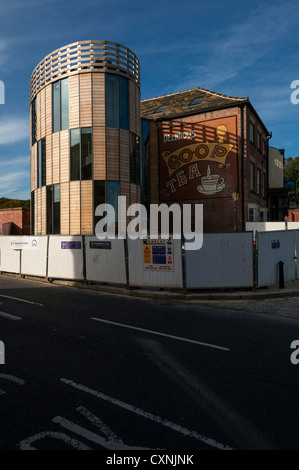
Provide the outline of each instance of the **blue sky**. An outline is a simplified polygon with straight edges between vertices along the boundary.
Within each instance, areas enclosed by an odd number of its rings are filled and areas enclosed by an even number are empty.
[[[141,94],[144,99],[193,88],[198,86],[229,95],[248,97],[267,127],[274,134],[269,145],[285,149],[286,157],[299,155],[299,106],[291,103],[291,82],[299,79],[299,12],[297,0],[280,1],[208,0],[158,0],[145,1],[139,0],[63,0],[0,0],[0,79],[5,85],[5,104],[0,104],[0,196],[24,199],[30,198],[29,100],[29,82],[32,71],[44,56],[62,46],[80,40],[96,39],[117,42],[133,50],[141,62]]]

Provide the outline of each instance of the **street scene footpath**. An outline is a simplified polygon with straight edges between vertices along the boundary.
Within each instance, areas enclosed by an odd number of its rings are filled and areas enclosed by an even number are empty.
[[[282,298],[299,297],[299,280],[286,282],[280,288],[278,284],[272,286],[257,288],[227,288],[195,290],[170,289],[158,288],[137,288],[130,286],[118,286],[110,284],[56,279],[49,280],[25,275],[6,273],[0,274],[7,277],[22,278],[27,279],[32,281],[48,283],[50,282],[55,285],[61,285],[92,290],[104,294],[126,296],[154,300],[158,300],[201,301],[240,300],[257,300]]]

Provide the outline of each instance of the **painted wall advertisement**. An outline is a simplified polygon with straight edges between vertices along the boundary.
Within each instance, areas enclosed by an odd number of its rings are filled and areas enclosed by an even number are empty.
[[[167,239],[160,239],[162,238],[153,239],[149,238],[143,239],[143,264],[144,270],[149,271],[173,271],[173,241],[171,236]]]
[[[179,122],[164,123],[159,136],[160,162],[160,196],[162,201],[169,201],[195,199],[210,197],[231,197],[232,192],[238,184],[238,170],[237,153],[238,149],[237,138],[237,115],[198,122]]]

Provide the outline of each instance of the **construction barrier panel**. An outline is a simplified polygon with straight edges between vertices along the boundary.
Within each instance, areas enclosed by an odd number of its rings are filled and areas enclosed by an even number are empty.
[[[284,281],[291,281],[296,279],[295,271],[296,269],[295,260],[295,249],[296,238],[298,241],[298,230],[283,230],[285,231],[257,232],[257,254],[258,258],[257,267],[257,286],[261,287],[274,285],[279,283],[279,261],[283,262]]]
[[[197,250],[186,250],[186,289],[216,288],[253,287],[253,236],[252,232],[233,232],[231,233],[204,233],[203,238],[203,245],[201,249]]]
[[[86,279],[89,281],[100,282],[104,282],[124,285],[127,284],[125,253],[124,240],[99,240],[97,237],[87,236],[85,238],[86,274]]]
[[[47,277],[47,268],[48,246],[48,236],[38,236],[36,237],[20,237],[24,240],[24,244],[21,250],[21,274],[34,276],[41,277]]]
[[[19,245],[14,242],[24,237],[20,237],[0,236],[0,271],[5,272],[11,273],[15,273],[20,274],[20,261],[21,257]]]
[[[172,288],[183,289],[182,258],[181,240],[170,238],[163,240],[160,238],[151,240],[150,238],[132,240],[128,238],[128,253],[129,275],[129,282],[130,286],[154,287],[161,288]]]
[[[84,279],[83,270],[84,267],[83,242],[82,236],[71,236],[53,235],[49,237],[48,264],[48,277],[52,279],[59,279],[82,280]]]

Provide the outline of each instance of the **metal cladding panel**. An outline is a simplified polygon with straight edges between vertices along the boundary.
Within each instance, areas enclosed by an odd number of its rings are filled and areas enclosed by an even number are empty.
[[[204,233],[202,248],[198,250],[186,250],[186,289],[199,288],[206,288],[253,287],[253,245],[252,232],[233,232],[231,233]]]
[[[0,236],[0,270],[4,272],[13,273],[20,273],[20,250],[18,250],[11,248],[11,239],[17,237],[4,236]]]
[[[257,237],[258,263],[258,267],[257,286],[259,287],[275,285],[279,283],[279,266],[278,264],[281,260],[284,264],[284,281],[290,281],[295,279],[295,245],[296,237],[299,241],[298,234],[298,230],[280,230],[282,231],[258,232]]]
[[[33,239],[35,243],[34,244],[35,247],[31,249],[25,249],[21,250],[21,274],[43,277],[47,277],[47,266],[48,236],[40,236],[38,237],[22,237],[22,238],[31,240]]]
[[[129,282],[130,286],[138,286],[149,287],[183,289],[182,257],[181,239],[172,239],[172,266],[170,271],[163,271],[163,265],[158,271],[158,263],[156,271],[154,266],[153,269],[147,269],[150,264],[145,262],[145,255],[144,253],[145,247],[143,239],[139,239],[133,240],[129,238],[128,241],[129,276]]]
[[[86,267],[86,278],[88,281],[112,283],[125,285],[127,282],[124,240],[100,240],[96,237],[86,236],[85,239]]]
[[[54,235],[49,237],[48,271],[48,277],[51,278],[77,280],[84,280],[83,269],[83,238],[80,236],[66,236]]]

